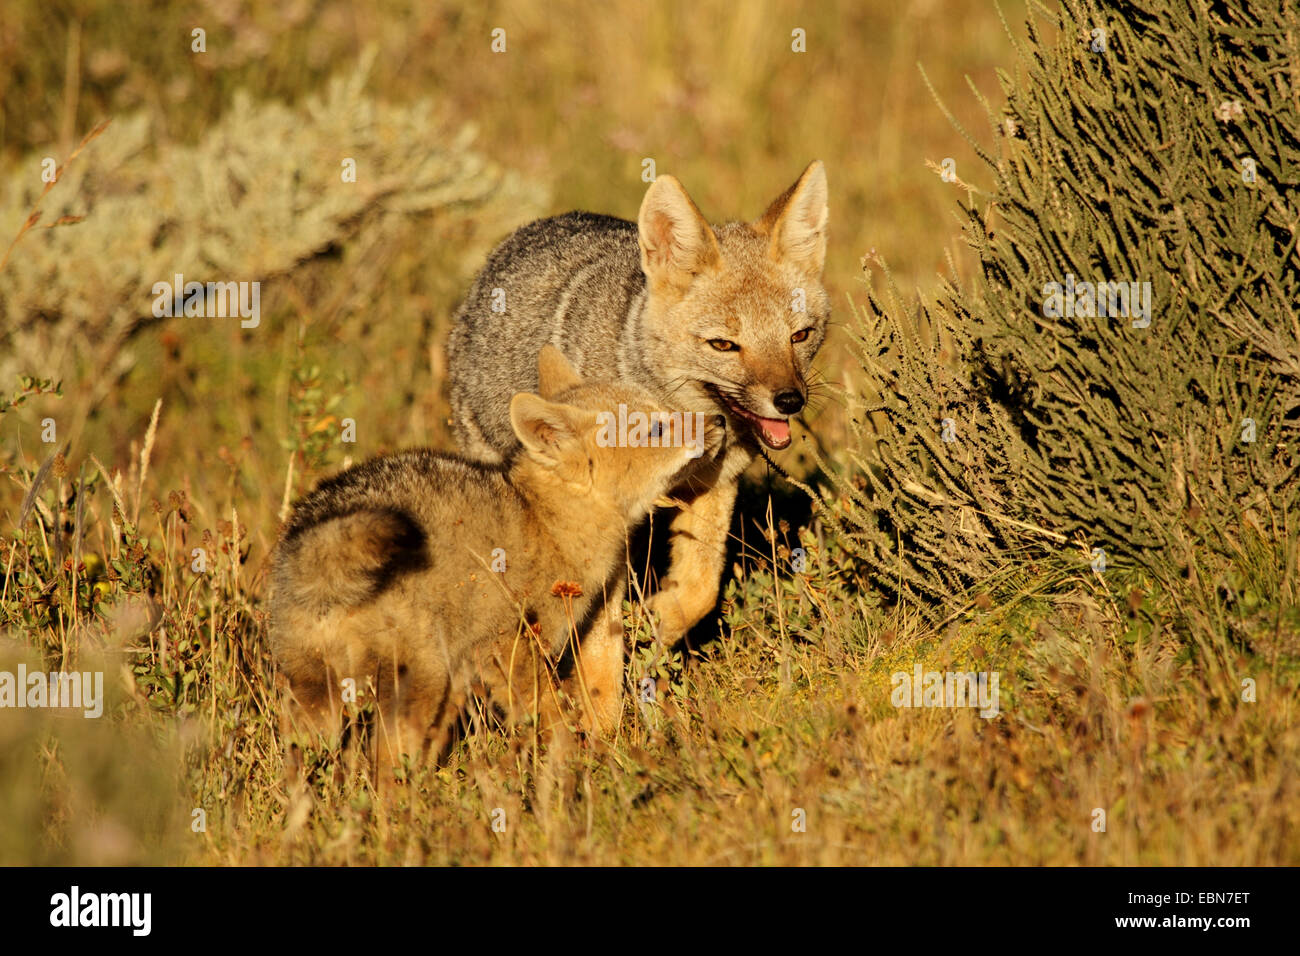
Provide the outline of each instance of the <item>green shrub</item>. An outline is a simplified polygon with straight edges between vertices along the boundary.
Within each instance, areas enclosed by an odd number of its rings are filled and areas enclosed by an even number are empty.
[[[1069,0],[1057,14],[1033,12],[1014,76],[1002,74],[1006,104],[999,113],[985,103],[994,146],[979,149],[994,183],[987,193],[956,179],[972,196],[964,233],[979,257],[979,275],[967,285],[948,284],[936,302],[906,308],[892,282],[869,292],[856,332],[864,370],[873,378],[880,398],[850,403],[858,424],[857,475],[840,477],[826,502],[871,582],[937,610],[992,576],[1064,556],[1081,569],[1100,567],[1096,553],[1168,580],[1238,568],[1274,567],[1275,596],[1294,605],[1300,496],[1300,271],[1297,254],[1300,117],[1292,79],[1300,41],[1300,11],[1273,3],[1214,5]],[[1108,288],[1102,306],[1050,289],[1084,281],[1150,284],[1150,320]],[[876,436],[867,416],[888,420]]]

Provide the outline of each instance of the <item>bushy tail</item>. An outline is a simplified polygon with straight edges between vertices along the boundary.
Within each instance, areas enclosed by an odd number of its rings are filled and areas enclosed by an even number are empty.
[[[369,600],[388,587],[401,574],[427,566],[426,535],[408,514],[397,510],[367,508],[325,520],[291,535],[282,545],[274,570],[276,600],[323,611],[332,606],[356,606]]]

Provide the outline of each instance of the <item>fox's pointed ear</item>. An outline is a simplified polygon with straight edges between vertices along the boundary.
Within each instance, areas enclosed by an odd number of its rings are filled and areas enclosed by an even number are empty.
[[[647,190],[637,218],[642,267],[652,290],[661,289],[684,292],[699,273],[715,267],[720,263],[720,251],[713,230],[679,182],[669,174],[657,177]]]
[[[754,227],[760,232],[770,235],[769,255],[774,259],[792,264],[808,275],[820,276],[824,268],[826,248],[826,227],[828,216],[828,191],[823,163],[818,160],[811,163],[793,185],[772,203]]]
[[[582,378],[574,367],[559,349],[547,343],[540,351],[538,361],[539,393],[541,397],[549,400],[582,383]]]
[[[579,439],[579,429],[569,415],[569,407],[548,401],[533,393],[517,393],[511,400],[509,412],[512,428],[529,456],[540,463],[553,466],[559,462],[564,452],[571,444]]]

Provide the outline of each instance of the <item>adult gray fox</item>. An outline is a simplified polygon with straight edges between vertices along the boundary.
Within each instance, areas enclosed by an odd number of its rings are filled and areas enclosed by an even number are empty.
[[[805,407],[809,367],[823,340],[831,305],[821,282],[826,252],[827,186],[822,162],[815,160],[757,221],[710,226],[676,178],[661,175],[647,189],[636,223],[581,211],[534,222],[517,230],[491,254],[456,316],[449,341],[450,395],[458,441],[466,453],[483,461],[502,461],[519,443],[508,418],[511,395],[536,385],[535,355],[545,343],[559,348],[583,375],[636,384],[673,408],[726,416],[728,424],[724,454],[702,459],[672,494],[677,511],[670,524],[671,556],[668,574],[649,601],[659,618],[659,639],[671,645],[716,605],[739,477],[763,446],[781,450],[792,442],[788,418]],[[621,592],[610,596],[606,625],[590,639],[619,642],[594,658],[618,662],[619,672],[587,675],[594,685],[622,688]]]

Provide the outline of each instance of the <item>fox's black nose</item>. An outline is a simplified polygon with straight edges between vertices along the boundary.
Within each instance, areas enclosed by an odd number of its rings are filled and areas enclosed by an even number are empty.
[[[801,410],[805,403],[804,395],[800,391],[793,389],[789,389],[776,394],[773,399],[774,406],[783,414],[790,415],[795,414]]]
[[[718,414],[713,417],[713,423],[716,427],[725,429],[726,425],[726,419],[724,415]]]

